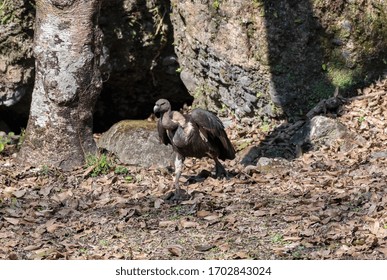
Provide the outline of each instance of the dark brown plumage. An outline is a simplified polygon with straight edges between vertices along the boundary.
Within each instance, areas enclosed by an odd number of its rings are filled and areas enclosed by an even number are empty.
[[[189,115],[184,115],[176,111],[172,111],[169,101],[165,99],[159,99],[154,106],[154,111],[156,115],[160,114],[157,126],[160,141],[166,145],[171,144],[176,153],[175,168],[176,175],[175,180],[175,185],[179,190],[179,178],[181,174],[183,164],[185,157],[196,157],[194,158],[210,157],[215,160],[216,174],[217,177],[227,174],[219,159],[223,160],[235,158],[235,151],[225,131],[222,123],[216,115],[208,111],[201,109],[194,109]]]

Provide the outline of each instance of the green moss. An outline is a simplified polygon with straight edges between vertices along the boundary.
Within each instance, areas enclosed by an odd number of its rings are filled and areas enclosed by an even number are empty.
[[[359,72],[357,69],[353,69],[337,67],[331,67],[329,68],[328,69],[328,76],[334,86],[344,90],[356,84],[359,80]]]
[[[220,6],[220,1],[218,0],[214,0],[212,4],[212,7],[216,10],[218,10]]]
[[[157,127],[156,126],[155,122],[151,122],[146,120],[123,120],[125,121],[121,121],[118,126],[117,126],[120,131],[127,131],[133,129],[142,129],[153,130]]]
[[[8,0],[0,0],[0,25],[4,25],[10,23],[8,22],[12,22],[14,19],[13,7],[12,6],[12,1]]]
[[[261,0],[252,0],[253,6],[255,8],[261,7],[264,6],[264,2]]]
[[[335,88],[335,86],[329,82],[328,81],[320,80],[315,83],[311,88],[312,89],[310,99],[311,104],[307,104],[311,107],[317,104],[320,100],[329,98],[333,95]]]
[[[270,124],[268,123],[263,123],[260,127],[261,131],[265,133],[270,131],[271,127],[270,129]]]
[[[356,67],[352,64],[354,63],[350,58],[348,62],[343,55],[341,50],[337,48],[331,52],[330,59],[328,63],[324,64],[323,70],[326,74],[331,83],[334,88],[338,87],[339,89],[346,90],[358,83],[360,79],[362,70],[360,64]]]

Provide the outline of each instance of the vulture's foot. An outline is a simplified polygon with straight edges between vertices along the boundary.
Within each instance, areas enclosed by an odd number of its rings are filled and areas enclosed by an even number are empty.
[[[185,200],[189,200],[190,199],[190,195],[184,190],[179,188],[172,192],[168,193],[165,198],[166,201],[173,202],[177,202],[177,203],[181,202]]]
[[[222,178],[227,177],[227,173],[225,169],[222,164],[218,161],[216,161],[215,172],[216,179],[217,178]]]

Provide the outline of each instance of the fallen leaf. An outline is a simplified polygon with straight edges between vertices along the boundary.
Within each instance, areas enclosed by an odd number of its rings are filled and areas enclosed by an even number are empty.
[[[246,252],[240,251],[236,253],[235,254],[233,257],[233,259],[249,259],[250,257]]]
[[[180,256],[181,256],[183,249],[184,248],[180,245],[169,245],[167,248],[168,251],[171,255],[179,257]]]
[[[13,191],[12,193],[16,198],[20,198],[24,196],[26,192],[26,189],[20,189],[22,190]]]
[[[53,188],[53,186],[51,185],[44,187],[40,189],[39,194],[40,194],[46,197],[48,196]]]
[[[302,218],[302,216],[300,215],[296,216],[284,216],[284,219],[287,223],[288,222],[300,221]]]
[[[156,199],[154,203],[154,208],[159,209],[164,202],[164,200],[162,199]]]
[[[313,236],[314,234],[314,230],[310,228],[309,228],[305,230],[300,232],[300,235],[305,236]]]
[[[43,243],[37,243],[39,244],[35,244],[29,245],[23,248],[24,250],[29,251],[33,251],[38,249],[41,248],[42,244]]]
[[[219,214],[214,214],[212,215],[211,215],[204,217],[204,220],[211,221],[213,221],[220,218],[222,216]]]
[[[159,227],[167,227],[174,226],[178,223],[176,221],[172,221],[166,220],[168,221],[160,221],[159,223]]]
[[[8,217],[4,217],[5,220],[14,225],[18,225],[20,221],[19,219]]]
[[[254,216],[261,217],[266,216],[267,215],[267,211],[261,210],[256,210],[258,211],[254,211]]]
[[[202,218],[206,217],[212,214],[214,212],[212,212],[205,210],[200,210],[198,211],[197,211],[196,215],[198,216],[196,217]]]
[[[0,232],[0,239],[2,239],[14,236],[14,233],[12,232]]]
[[[180,223],[183,228],[190,228],[197,227],[199,224],[198,223],[193,221],[181,220]]]
[[[217,246],[222,252],[225,252],[229,250],[230,248],[230,246],[228,242],[224,242],[226,243],[223,243]]]
[[[199,245],[195,246],[195,250],[202,252],[208,251],[215,247],[215,245],[210,244],[206,244],[204,245]]]

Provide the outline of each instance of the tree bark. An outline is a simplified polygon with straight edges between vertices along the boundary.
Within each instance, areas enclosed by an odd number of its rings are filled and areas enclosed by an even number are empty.
[[[36,0],[36,22],[34,42],[34,55],[36,59],[36,74],[29,119],[26,131],[26,137],[21,149],[19,159],[23,162],[34,166],[47,165],[69,170],[84,163],[85,155],[96,152],[96,147],[92,134],[92,115],[94,106],[101,89],[102,83],[99,68],[99,60],[102,42],[102,35],[97,24],[101,0]]]

